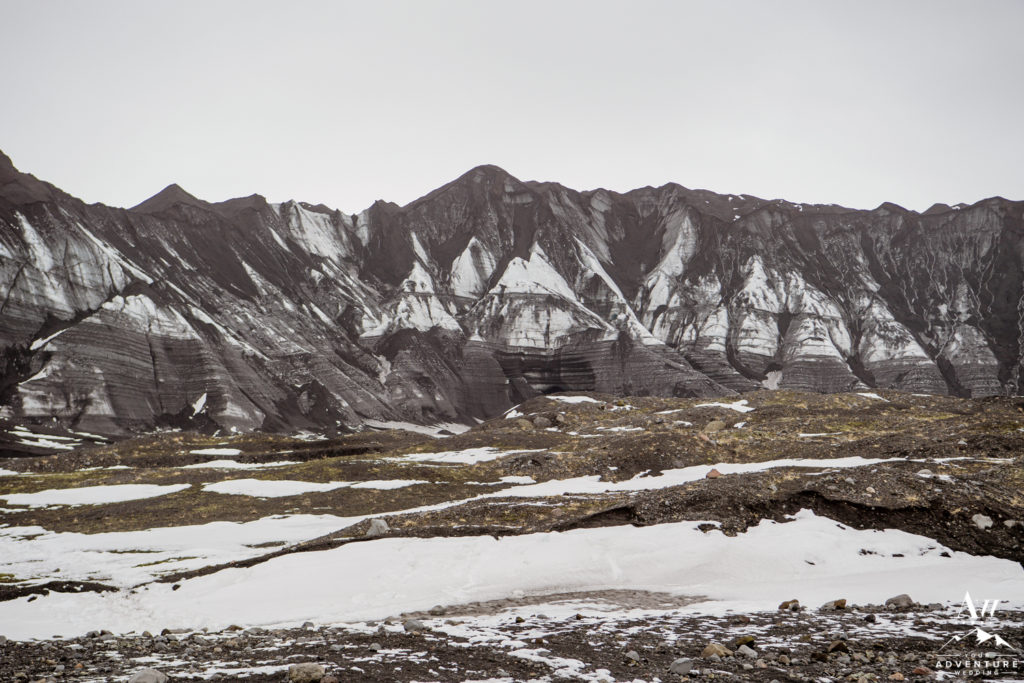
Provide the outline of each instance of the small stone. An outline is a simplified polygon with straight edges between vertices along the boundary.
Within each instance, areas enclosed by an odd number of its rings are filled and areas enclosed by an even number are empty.
[[[433,616],[442,616],[445,614],[446,610],[442,605],[436,605],[429,610],[429,614]]]
[[[876,493],[876,489],[872,486],[868,486],[865,490],[866,493],[870,495],[874,495]]]
[[[417,619],[408,619],[403,624],[405,631],[410,632],[414,632],[423,631],[427,628],[425,624],[421,621]]]
[[[706,424],[703,431],[707,433],[712,433],[720,431],[726,428],[727,424],[721,420],[712,420]]]
[[[835,640],[830,643],[827,649],[829,653],[836,652],[849,652],[849,648],[847,644],[844,640]]]
[[[302,628],[305,629],[310,629],[315,627],[314,623],[310,621],[307,621],[302,624]]]
[[[914,675],[924,676],[931,675],[934,673],[932,670],[925,666],[919,666],[915,668],[910,672]]]
[[[777,661],[784,666],[788,666],[791,662],[790,658],[787,655],[783,654],[778,657]]]
[[[321,679],[320,683],[340,683],[338,678],[332,675],[328,675]]]
[[[732,647],[735,649],[741,646],[745,645],[752,648],[755,647],[755,638],[750,635],[746,635],[737,638],[732,641]],[[749,617],[748,619],[746,623],[749,623]]]
[[[900,672],[896,672],[889,675],[888,678],[889,680],[898,681],[904,681],[905,679],[904,675]]]
[[[640,659],[639,653],[635,650],[631,650],[625,653],[625,658],[635,663],[639,663]]]
[[[368,649],[372,651],[377,652],[382,651],[383,647],[380,643],[376,642],[369,643]]]
[[[933,472],[929,469],[925,468],[916,472],[917,476],[925,477],[929,477],[933,476]]]
[[[530,431],[534,429],[534,426],[532,422],[524,418],[520,418],[515,420],[515,426],[524,431]]]
[[[972,516],[972,521],[979,529],[984,530],[991,528],[994,524],[993,520],[989,516],[978,513]]]
[[[713,467],[706,475],[706,479],[715,479],[721,477],[722,473]]]
[[[545,429],[550,428],[552,424],[551,420],[546,417],[542,416],[538,416],[533,419],[533,426],[538,429]]]
[[[847,603],[846,599],[838,599],[826,603],[821,606],[819,610],[826,611],[832,611],[841,610],[845,609]]]
[[[1004,521],[1004,525],[1008,528],[1013,528],[1022,524],[1019,520],[1008,519]]]
[[[873,614],[868,614],[864,617],[864,621],[868,623],[876,623],[877,619],[877,617]]]
[[[375,518],[370,520],[365,536],[371,538],[385,535],[390,532],[390,527],[384,519],[379,518]]]
[[[723,657],[732,655],[732,651],[719,643],[711,642],[703,650],[701,654],[701,658],[708,659],[714,656]]]
[[[326,674],[325,668],[318,664],[306,662],[292,665],[288,670],[288,680],[292,683],[320,683]]]
[[[778,609],[784,611],[800,611],[800,602],[796,599],[792,599],[783,602],[780,604]]]
[[[144,669],[137,672],[129,679],[129,683],[165,683],[169,680],[167,675],[155,669]]]
[[[515,621],[515,623],[520,624],[525,622],[525,618],[521,616],[516,616]]]
[[[908,594],[901,594],[890,598],[885,601],[885,605],[888,607],[903,608],[911,607],[914,603]]]
[[[752,649],[748,646],[744,644],[740,646],[736,651],[736,653],[745,657],[749,659],[756,659],[757,655],[756,651]]]

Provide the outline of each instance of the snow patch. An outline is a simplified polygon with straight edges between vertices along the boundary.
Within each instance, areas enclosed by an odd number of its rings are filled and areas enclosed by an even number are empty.
[[[745,413],[753,411],[753,407],[748,406],[748,400],[742,399],[731,403],[724,403],[718,402],[699,404],[693,407],[719,407],[733,410],[741,413]]]
[[[184,466],[180,469],[259,469],[277,467],[299,464],[297,461],[282,461],[263,463],[244,463],[232,460],[223,459],[202,463],[197,463]]]
[[[329,491],[349,486],[352,482],[333,482],[321,483],[304,481],[284,480],[236,479],[204,484],[203,491],[232,495],[240,495],[264,498],[286,497],[308,493]]]
[[[879,603],[913,585],[915,599],[924,602],[949,601],[965,586],[984,594],[1019,595],[1024,589],[1024,575],[1018,562],[951,551],[929,538],[894,530],[857,530],[804,510],[783,524],[768,520],[730,537],[717,530],[702,532],[698,521],[637,527],[619,526],[503,537],[385,538],[324,551],[289,554],[249,568],[227,570],[182,582],[176,591],[168,584],[156,584],[134,594],[74,594],[53,592],[30,603],[24,598],[0,603],[0,619],[11,639],[77,636],[89,630],[108,629],[117,633],[159,629],[294,624],[309,620],[322,624],[380,619],[404,612],[523,595],[614,589],[640,589],[706,597],[708,601],[688,608],[695,612],[774,610],[782,599],[796,598],[808,605],[834,599],[837,584],[851,603]]]
[[[158,485],[148,484],[127,484],[123,485],[105,485],[64,489],[50,489],[33,493],[8,494],[0,495],[0,499],[5,500],[8,504],[23,505],[34,508],[55,505],[66,505],[70,506],[103,504],[144,499],[165,495],[188,489],[191,484]]]
[[[190,454],[197,455],[217,455],[236,456],[242,453],[241,449],[231,448],[226,448],[210,447],[212,448],[207,448],[192,450],[191,449]]]

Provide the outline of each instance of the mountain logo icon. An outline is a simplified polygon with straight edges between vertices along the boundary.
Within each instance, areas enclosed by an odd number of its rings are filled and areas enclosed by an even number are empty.
[[[975,627],[965,635],[954,636],[941,647],[940,652],[952,644],[963,641],[973,639],[978,646],[994,647],[998,649],[1005,649],[1016,652],[1020,650],[1013,646],[1000,636],[994,633],[990,633],[979,627]]]

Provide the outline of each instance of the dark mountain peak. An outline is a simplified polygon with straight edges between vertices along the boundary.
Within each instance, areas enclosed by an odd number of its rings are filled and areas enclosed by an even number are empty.
[[[0,182],[4,182],[18,174],[18,172],[14,165],[12,160],[0,149]]]
[[[266,198],[258,194],[253,194],[246,197],[239,197],[212,204],[213,208],[223,215],[232,216],[247,210],[254,210],[259,211],[269,206]],[[184,190],[180,190],[187,194]]]
[[[886,201],[874,210],[877,212],[898,213],[902,214],[911,213],[909,210],[895,203]]]
[[[925,211],[924,211],[922,215],[927,216],[945,213],[955,210],[947,204],[943,203],[935,203]]]
[[[484,164],[475,167],[462,176],[464,178],[479,179],[493,179],[497,178],[504,179],[508,178],[516,180],[511,174],[498,166],[491,164]]]
[[[503,169],[495,165],[486,164],[478,166],[468,171],[453,181],[440,188],[440,192],[453,187],[462,187],[483,186],[489,188],[500,188],[503,192],[507,184],[519,186],[524,185],[521,181]]]
[[[30,174],[20,172],[14,165],[12,160],[0,150],[0,197],[16,205],[50,200],[54,199],[54,188],[48,184],[41,181]]]
[[[175,183],[172,183],[155,195],[130,209],[132,211],[142,213],[159,213],[173,206],[180,204],[202,208],[209,208],[210,204],[197,198]]]

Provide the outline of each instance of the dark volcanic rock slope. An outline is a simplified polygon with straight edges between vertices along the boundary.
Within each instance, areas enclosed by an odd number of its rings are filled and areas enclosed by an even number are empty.
[[[889,204],[869,212],[721,195],[670,185],[618,194],[602,190],[580,193],[552,183],[521,182],[496,167],[483,166],[405,207],[379,202],[357,216],[302,202],[269,203],[258,194],[211,205],[173,185],[131,210],[88,205],[18,170],[0,153],[0,417],[42,419],[109,434],[164,425],[235,429],[341,428],[372,419],[429,422],[489,417],[541,391],[570,390],[685,396],[717,395],[765,386],[830,392],[869,387],[972,396],[1019,393],[1024,312],[1024,204],[998,199],[917,214]]]

